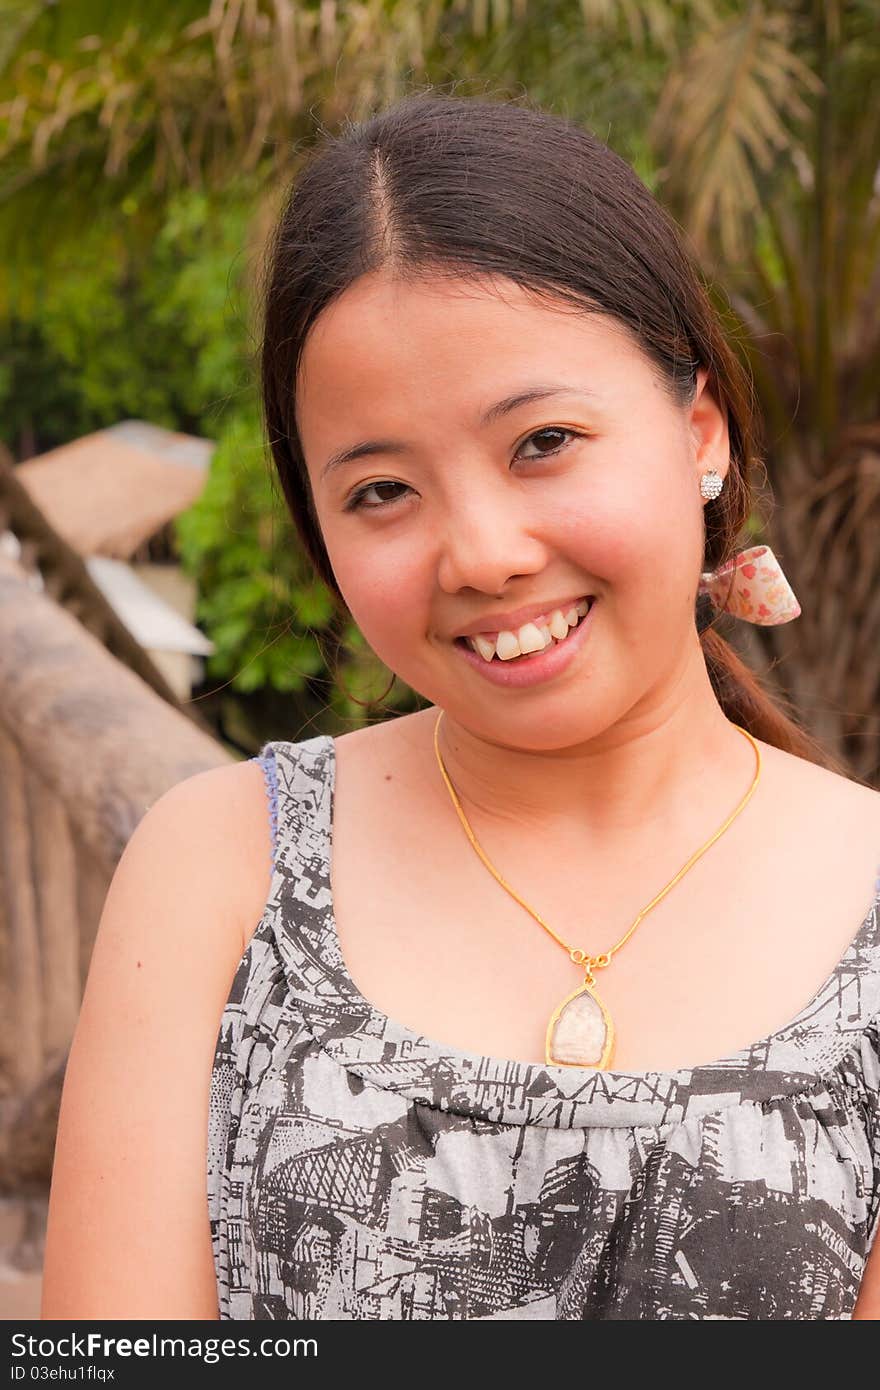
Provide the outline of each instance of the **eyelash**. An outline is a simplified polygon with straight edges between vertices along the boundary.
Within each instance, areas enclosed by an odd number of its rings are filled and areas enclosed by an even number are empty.
[[[376,480],[356,490],[345,504],[344,511],[365,510],[381,510],[389,508],[404,500],[404,494],[383,502],[365,505],[362,499],[371,488],[390,484],[397,487],[407,487],[407,485],[388,480]],[[574,439],[586,437],[577,432],[563,427],[542,427],[526,437],[522,442],[524,444],[544,433],[567,434],[571,438],[554,449],[535,457],[535,459],[544,459],[554,457],[565,450]]]

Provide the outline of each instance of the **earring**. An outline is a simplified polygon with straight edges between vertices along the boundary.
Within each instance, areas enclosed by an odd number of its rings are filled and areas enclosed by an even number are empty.
[[[703,473],[701,477],[700,486],[701,495],[704,499],[713,500],[719,496],[723,488],[723,480],[716,470],[710,470]]]

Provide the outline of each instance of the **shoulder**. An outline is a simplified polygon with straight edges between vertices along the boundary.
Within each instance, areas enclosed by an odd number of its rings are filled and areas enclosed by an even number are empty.
[[[876,882],[880,869],[880,791],[861,782],[759,741],[765,795],[763,799],[763,831],[769,844],[791,846],[801,864],[832,865],[837,880],[842,873],[855,884]]]
[[[256,760],[245,760],[196,773],[172,786],[152,803],[129,839],[114,876],[115,889],[169,893],[176,903],[204,904],[204,920],[212,922],[215,947],[222,947],[225,936],[232,950],[241,949],[243,929],[255,914],[260,917],[270,886],[273,841],[265,772]]]
[[[303,777],[299,790],[313,790],[309,779],[326,780],[331,764],[325,757],[316,762],[300,757],[305,744],[316,751],[322,746],[315,739],[277,740],[268,743],[264,760],[254,758],[199,773],[176,784],[151,806],[125,852],[137,856],[146,876],[162,861],[170,872],[186,878],[187,892],[201,894],[215,905],[215,929],[223,932],[238,960],[264,914],[271,887],[278,824],[287,816],[285,791],[291,791],[290,777],[296,768]],[[304,804],[312,807],[314,798],[309,795]]]
[[[186,998],[188,1020],[203,1016],[213,1020],[242,954],[242,932],[251,915],[261,916],[271,882],[271,839],[260,765],[243,761],[200,772],[175,784],[149,806],[123,851],[107,893],[93,949],[86,994],[100,989],[114,994],[122,984],[136,993],[153,990],[153,1000]]]
[[[186,821],[194,811],[200,812],[198,824],[216,828],[233,819],[252,800],[255,789],[262,789],[265,774],[257,759],[253,758],[225,764],[196,773],[176,783],[150,804],[138,830],[150,819],[154,825],[180,819]]]
[[[808,804],[821,807],[827,812],[842,815],[859,823],[880,828],[880,791],[864,783],[758,740],[768,779],[775,783],[781,794],[794,798],[804,798]]]

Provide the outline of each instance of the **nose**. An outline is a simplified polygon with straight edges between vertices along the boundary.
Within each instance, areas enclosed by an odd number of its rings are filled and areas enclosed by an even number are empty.
[[[471,588],[487,594],[502,595],[511,577],[541,572],[547,565],[546,546],[532,532],[524,499],[470,496],[466,505],[459,505],[448,515],[439,544],[438,585],[446,592],[457,593],[464,588]]]

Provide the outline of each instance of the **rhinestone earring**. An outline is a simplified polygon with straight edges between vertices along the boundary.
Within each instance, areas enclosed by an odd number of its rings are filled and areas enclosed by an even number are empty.
[[[700,490],[703,498],[709,500],[714,500],[719,496],[723,488],[723,480],[716,470],[710,470],[702,473],[700,484]]]

